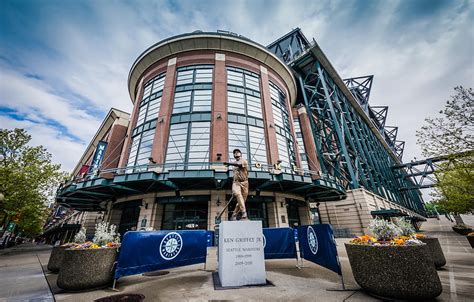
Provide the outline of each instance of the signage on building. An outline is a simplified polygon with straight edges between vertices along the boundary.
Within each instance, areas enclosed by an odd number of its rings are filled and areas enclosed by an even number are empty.
[[[94,173],[99,169],[106,151],[107,146],[107,142],[101,141],[99,141],[96,148],[95,153],[93,157],[92,162],[89,168],[89,173]]]

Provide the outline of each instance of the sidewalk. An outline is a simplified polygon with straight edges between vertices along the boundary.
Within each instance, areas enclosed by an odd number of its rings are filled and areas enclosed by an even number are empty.
[[[138,275],[121,278],[117,283],[118,293],[108,289],[77,293],[66,293],[57,288],[56,283],[57,275],[47,273],[46,276],[57,301],[92,301],[99,298],[117,294],[138,293],[145,295],[145,301],[222,300],[265,300],[272,301],[279,300],[302,301],[380,301],[361,291],[327,291],[327,289],[341,288],[339,275],[307,261],[303,262],[305,266],[302,270],[295,267],[295,260],[271,260],[266,262],[267,279],[274,283],[275,287],[260,287],[215,291],[212,284],[211,272],[215,267],[215,249],[210,249],[210,258],[205,271],[203,265],[195,265],[168,270],[168,275],[149,277]],[[448,264],[438,272],[443,285],[443,293],[435,301],[474,301],[474,253],[465,237],[457,234],[451,230],[451,223],[444,218],[440,220],[430,219],[421,228],[428,235],[437,236],[440,240]],[[23,301],[33,297],[41,299],[36,301],[53,301],[41,270],[38,258],[45,267],[49,258],[49,251],[33,251],[9,256],[0,256],[0,301]],[[349,239],[337,239],[338,249],[346,285],[349,288],[359,288],[354,281],[343,243]],[[4,277],[5,266],[10,277]]]
[[[50,289],[43,273],[42,267],[39,260],[39,256],[44,256],[49,257],[51,247],[44,246],[40,247],[33,245],[25,245],[3,250],[0,256],[0,301],[55,301]]]

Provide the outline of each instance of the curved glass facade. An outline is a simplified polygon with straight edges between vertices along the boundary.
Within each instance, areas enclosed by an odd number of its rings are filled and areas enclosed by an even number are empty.
[[[270,83],[270,92],[272,103],[273,119],[274,119],[277,141],[278,152],[282,167],[291,167],[292,165],[296,165],[296,160],[294,146],[294,139],[291,133],[289,113],[285,95],[278,86],[271,82]]]
[[[212,95],[213,65],[195,65],[191,66],[181,67],[177,69],[177,76],[168,144],[167,146],[165,163],[167,169],[207,168],[198,166],[209,162],[210,134],[210,114],[204,114],[212,111]],[[169,164],[174,164],[171,168]]]
[[[161,103],[162,94],[164,86],[165,74],[162,73],[150,80],[145,84],[143,96],[139,106],[138,116],[136,126],[132,132],[132,141],[127,166],[130,167],[145,165],[149,163],[149,159],[151,155],[152,148],[156,125]]]
[[[241,150],[244,158],[252,165],[256,163],[267,164],[267,150],[265,140],[265,136],[260,88],[260,79],[259,75],[243,69],[232,67],[227,67],[227,91],[228,119],[229,160],[233,158],[232,151],[237,148]]]

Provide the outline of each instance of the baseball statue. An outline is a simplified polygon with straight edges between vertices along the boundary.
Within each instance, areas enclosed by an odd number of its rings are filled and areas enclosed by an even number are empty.
[[[241,213],[241,220],[248,220],[245,203],[248,195],[249,184],[248,186],[248,162],[242,158],[242,152],[238,149],[233,149],[233,155],[236,161],[234,162],[225,162],[224,165],[229,166],[233,166],[233,176],[232,193],[237,200],[237,204],[235,209],[231,217],[231,221],[236,220],[238,214]]]

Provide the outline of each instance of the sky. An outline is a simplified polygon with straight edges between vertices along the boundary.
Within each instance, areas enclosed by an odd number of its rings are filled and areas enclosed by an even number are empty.
[[[423,158],[420,147],[416,145],[416,130],[420,129],[426,117],[436,116],[457,86],[474,87],[474,1],[441,0],[331,1],[320,0],[300,1],[225,1],[118,1],[106,0],[84,1],[63,0],[53,1],[1,0],[0,5],[0,128],[25,128],[33,136],[32,145],[44,145],[53,154],[53,162],[61,164],[64,170],[72,171],[109,109],[113,107],[130,112],[132,105],[127,90],[127,78],[132,63],[146,48],[167,37],[197,30],[207,31],[228,30],[245,36],[263,45],[267,45],[298,26],[308,38],[316,40],[342,78],[375,75],[369,103],[373,106],[389,105],[387,125],[399,127],[398,140],[406,141],[403,162]]]

